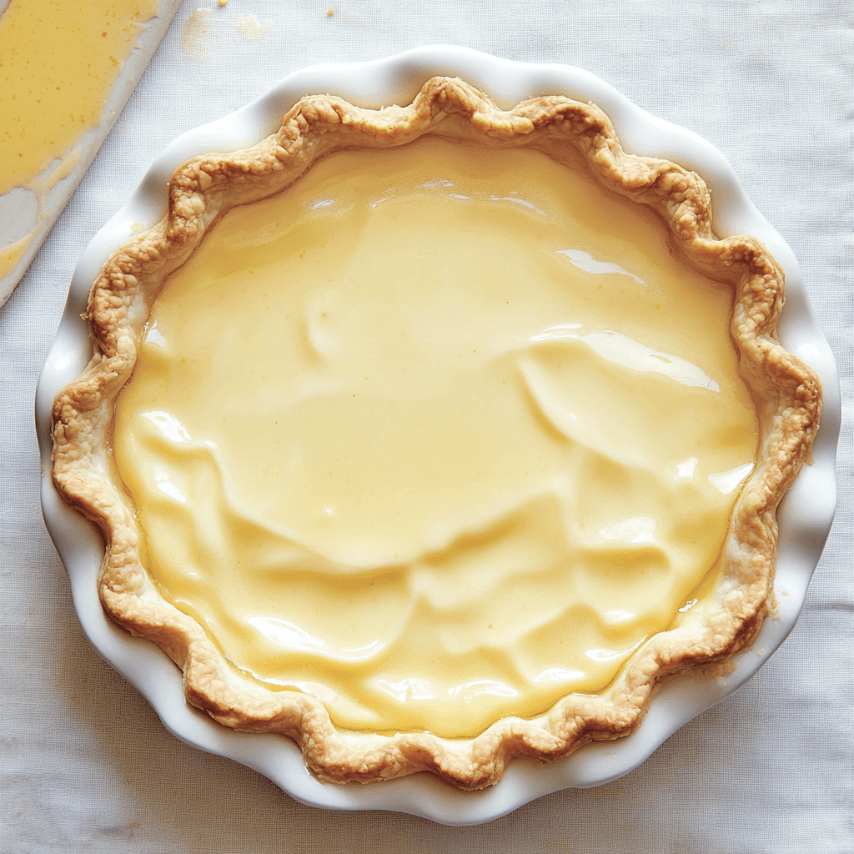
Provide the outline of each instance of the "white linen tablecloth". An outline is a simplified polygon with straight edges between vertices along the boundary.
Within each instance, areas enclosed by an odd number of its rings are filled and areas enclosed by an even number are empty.
[[[216,854],[428,852],[582,852],[586,854],[850,854],[854,849],[854,772],[852,636],[854,632],[854,451],[852,437],[854,289],[854,5],[838,0],[791,2],[556,0],[439,0],[413,5],[372,0],[247,0],[185,2],[115,128],[11,300],[0,312],[0,650],[0,853],[99,852]],[[254,771],[186,747],[167,732],[144,700],[91,649],[77,623],[64,570],[44,528],[39,507],[39,467],[32,411],[36,382],[60,318],[71,273],[86,243],[132,192],[152,158],[179,133],[237,109],[287,74],[309,64],[373,59],[427,43],[456,43],[515,60],[576,64],[602,77],[653,114],[691,128],[718,146],[734,165],[752,199],[798,254],[817,315],[842,370],[844,409],[839,464],[840,503],[836,523],[795,632],[765,668],[739,694],[685,726],[633,774],[596,790],[558,792],[486,826],[455,829],[392,813],[333,813],[299,805]]]

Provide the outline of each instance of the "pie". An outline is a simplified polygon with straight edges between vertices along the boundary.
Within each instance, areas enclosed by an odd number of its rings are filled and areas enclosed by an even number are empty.
[[[183,671],[186,699],[222,724],[245,732],[278,732],[295,739],[315,776],[329,782],[384,780],[426,770],[465,790],[494,785],[516,755],[557,761],[588,742],[630,736],[642,720],[660,680],[674,674],[706,675],[751,643],[774,606],[775,508],[809,454],[818,425],[821,394],[818,378],[773,337],[784,295],[784,274],[774,257],[752,236],[717,238],[711,228],[709,191],[697,175],[669,162],[626,154],[601,109],[560,96],[535,98],[504,112],[464,80],[436,77],[426,83],[410,106],[366,110],[329,95],[304,98],[287,113],[278,132],[249,150],[191,159],[170,179],[168,216],[112,254],[93,286],[87,312],[95,354],[84,375],[61,392],[54,405],[53,479],[66,501],[100,525],[106,544],[98,591],[107,614],[126,630],[156,642]]]

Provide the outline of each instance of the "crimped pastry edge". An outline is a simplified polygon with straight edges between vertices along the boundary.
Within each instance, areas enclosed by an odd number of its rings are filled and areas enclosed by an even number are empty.
[[[698,176],[666,161],[623,153],[610,121],[597,107],[557,96],[528,100],[505,112],[463,80],[439,77],[428,80],[410,106],[367,111],[327,95],[304,98],[285,115],[280,131],[252,148],[232,154],[196,157],[178,169],[170,180],[168,214],[160,224],[126,243],[108,259],[92,289],[87,314],[95,355],[83,375],[59,394],[54,405],[53,478],[64,499],[98,524],[107,544],[98,582],[100,599],[108,615],[131,632],[152,639],[183,669],[186,698],[218,721],[239,730],[283,733],[297,741],[311,770],[322,780],[368,782],[429,770],[464,790],[496,784],[513,756],[532,755],[547,761],[562,758],[588,741],[625,737],[639,726],[659,680],[670,673],[695,671],[725,659],[752,641],[771,605],[777,536],[775,507],[808,456],[819,421],[821,391],[816,375],[773,338],[784,295],[784,274],[769,252],[755,239],[741,235],[718,240],[711,231],[708,189]],[[319,157],[339,147],[402,145],[428,133],[464,136],[492,146],[533,145],[559,160],[582,158],[604,186],[657,210],[690,260],[710,274],[734,281],[735,295],[731,334],[741,355],[742,372],[757,402],[762,429],[762,446],[757,466],[734,507],[722,580],[702,622],[685,622],[646,641],[602,695],[568,695],[537,720],[502,719],[474,739],[450,740],[419,732],[386,736],[337,730],[321,702],[298,692],[268,691],[232,669],[198,623],[163,600],[139,560],[140,539],[132,506],[113,470],[108,441],[115,397],[134,369],[138,333],[161,284],[191,253],[215,219],[229,207],[271,195],[294,181]]]

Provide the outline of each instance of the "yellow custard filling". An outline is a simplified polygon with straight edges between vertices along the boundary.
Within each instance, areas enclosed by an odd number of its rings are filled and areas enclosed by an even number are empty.
[[[601,692],[643,640],[668,627],[718,561],[738,487],[752,470],[758,442],[757,416],[727,334],[733,290],[686,267],[651,211],[605,193],[595,181],[529,149],[495,151],[435,138],[394,150],[340,152],[323,159],[283,194],[227,212],[157,298],[140,344],[135,373],[118,400],[114,432],[115,462],[137,510],[149,571],[170,601],[199,620],[235,667],[272,688],[298,689],[321,699],[338,727],[376,732],[426,730],[448,737],[476,735],[504,715],[535,717],[570,692]]]
[[[25,185],[58,158],[62,158],[86,131],[99,125],[110,91],[145,22],[157,14],[160,0],[88,0],[81,2],[66,0],[12,0],[0,16],[0,162],[0,196],[17,186]]]

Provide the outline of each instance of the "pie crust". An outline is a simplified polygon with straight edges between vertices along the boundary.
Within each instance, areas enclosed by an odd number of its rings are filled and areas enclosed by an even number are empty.
[[[247,732],[277,732],[291,737],[301,748],[308,766],[320,780],[335,782],[384,780],[428,770],[462,789],[477,789],[497,783],[512,757],[528,755],[552,762],[588,743],[630,735],[641,723],[659,680],[674,673],[706,673],[752,642],[773,606],[777,505],[808,456],[819,422],[821,391],[816,375],[774,339],[784,295],[784,273],[760,242],[746,235],[717,239],[711,229],[709,191],[699,176],[667,161],[629,155],[622,150],[609,120],[599,108],[560,96],[536,98],[502,112],[483,94],[461,80],[437,77],[428,81],[410,106],[365,110],[328,95],[304,98],[285,115],[280,131],[253,147],[233,154],[196,157],[177,170],[170,181],[168,215],[159,225],[131,239],[107,261],[92,289],[86,314],[95,353],[84,374],[58,394],[53,411],[53,478],[64,500],[98,524],[107,545],[98,581],[100,599],[108,616],[132,633],[155,641],[183,671],[186,699],[223,725]],[[186,261],[213,222],[229,208],[264,198],[286,188],[320,157],[341,148],[399,146],[428,134],[468,139],[492,147],[531,146],[566,164],[583,163],[606,188],[658,212],[689,262],[712,277],[733,282],[734,304],[730,334],[738,350],[742,374],[754,398],[760,420],[761,446],[756,466],[735,504],[725,547],[725,568],[700,621],[677,621],[671,629],[653,636],[634,653],[612,684],[598,695],[570,694],[537,719],[504,718],[473,739],[444,739],[423,731],[389,735],[339,730],[320,701],[297,691],[271,691],[233,669],[199,623],[164,599],[140,562],[140,534],[132,503],[117,475],[111,454],[111,431],[116,397],[134,369],[137,343],[152,304],[168,275]]]

